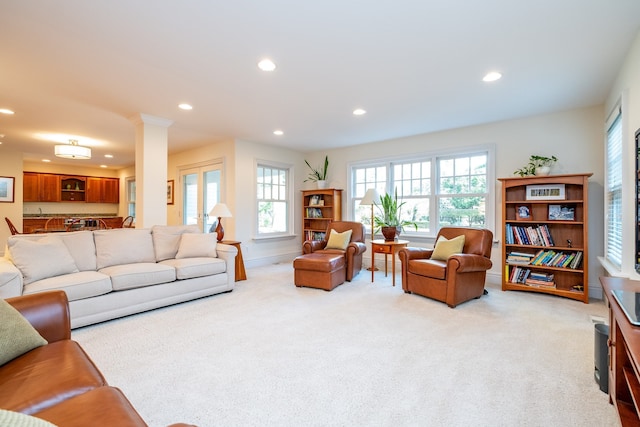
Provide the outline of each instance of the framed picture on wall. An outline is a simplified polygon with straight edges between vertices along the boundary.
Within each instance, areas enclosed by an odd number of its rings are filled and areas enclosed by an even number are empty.
[[[15,177],[0,177],[0,202],[14,203],[15,185]]]
[[[169,205],[173,205],[174,203],[174,180],[168,180],[167,183],[167,204]]]

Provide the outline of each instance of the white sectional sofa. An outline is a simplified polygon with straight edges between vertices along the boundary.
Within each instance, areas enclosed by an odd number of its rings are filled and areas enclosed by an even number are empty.
[[[235,259],[237,248],[216,242],[216,234],[201,233],[196,226],[155,226],[150,229],[119,229],[11,236],[8,240],[4,258],[0,258],[0,299],[55,289],[65,290],[69,300],[72,329],[172,304],[233,290],[235,281]]]

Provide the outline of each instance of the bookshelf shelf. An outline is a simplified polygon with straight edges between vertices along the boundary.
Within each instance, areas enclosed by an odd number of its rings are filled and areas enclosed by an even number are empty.
[[[504,178],[498,179],[502,184],[502,254],[503,266],[502,289],[545,293],[573,299],[588,303],[588,181],[592,174],[563,175]],[[527,199],[527,186],[543,186],[560,188],[565,199],[550,198],[548,200],[537,198]]]
[[[323,240],[325,232],[330,222],[341,220],[342,207],[341,200],[342,189],[331,189],[302,190],[302,220],[303,226],[302,241],[311,240]]]

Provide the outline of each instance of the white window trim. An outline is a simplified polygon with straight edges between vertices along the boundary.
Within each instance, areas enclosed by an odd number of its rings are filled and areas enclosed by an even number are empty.
[[[295,221],[295,208],[294,187],[293,182],[295,169],[293,164],[261,159],[255,159],[253,169],[253,190],[254,206],[253,213],[254,217],[253,224],[253,233],[252,240],[258,241],[290,239],[297,237],[294,231]],[[281,169],[286,169],[288,174],[287,191],[287,199],[288,203],[287,214],[287,231],[275,233],[259,233],[258,218],[258,203],[257,192],[258,188],[257,177],[257,168],[261,166],[264,167],[271,167]]]
[[[485,228],[491,230],[496,236],[495,225],[496,208],[495,203],[496,192],[495,155],[495,144],[480,144],[482,145],[459,147],[441,150],[433,150],[389,157],[368,159],[347,163],[347,171],[348,183],[346,191],[347,201],[347,217],[352,221],[355,214],[352,201],[353,195],[353,186],[352,177],[354,168],[364,167],[383,164],[418,161],[424,158],[428,158],[433,159],[438,157],[442,157],[469,154],[486,151],[488,155],[487,164],[487,188]],[[433,242],[438,230],[431,230],[428,234],[411,231],[406,228],[402,235],[413,241]],[[437,167],[432,163],[432,168]]]

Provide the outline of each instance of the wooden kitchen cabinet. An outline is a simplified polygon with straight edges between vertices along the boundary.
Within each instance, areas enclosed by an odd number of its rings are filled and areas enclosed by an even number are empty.
[[[23,202],[36,202],[40,201],[39,186],[39,174],[31,172],[25,172],[23,176]]]
[[[119,203],[119,178],[87,177],[86,201],[90,203]]]
[[[39,174],[39,202],[61,202],[61,185],[60,176],[55,174]]]

